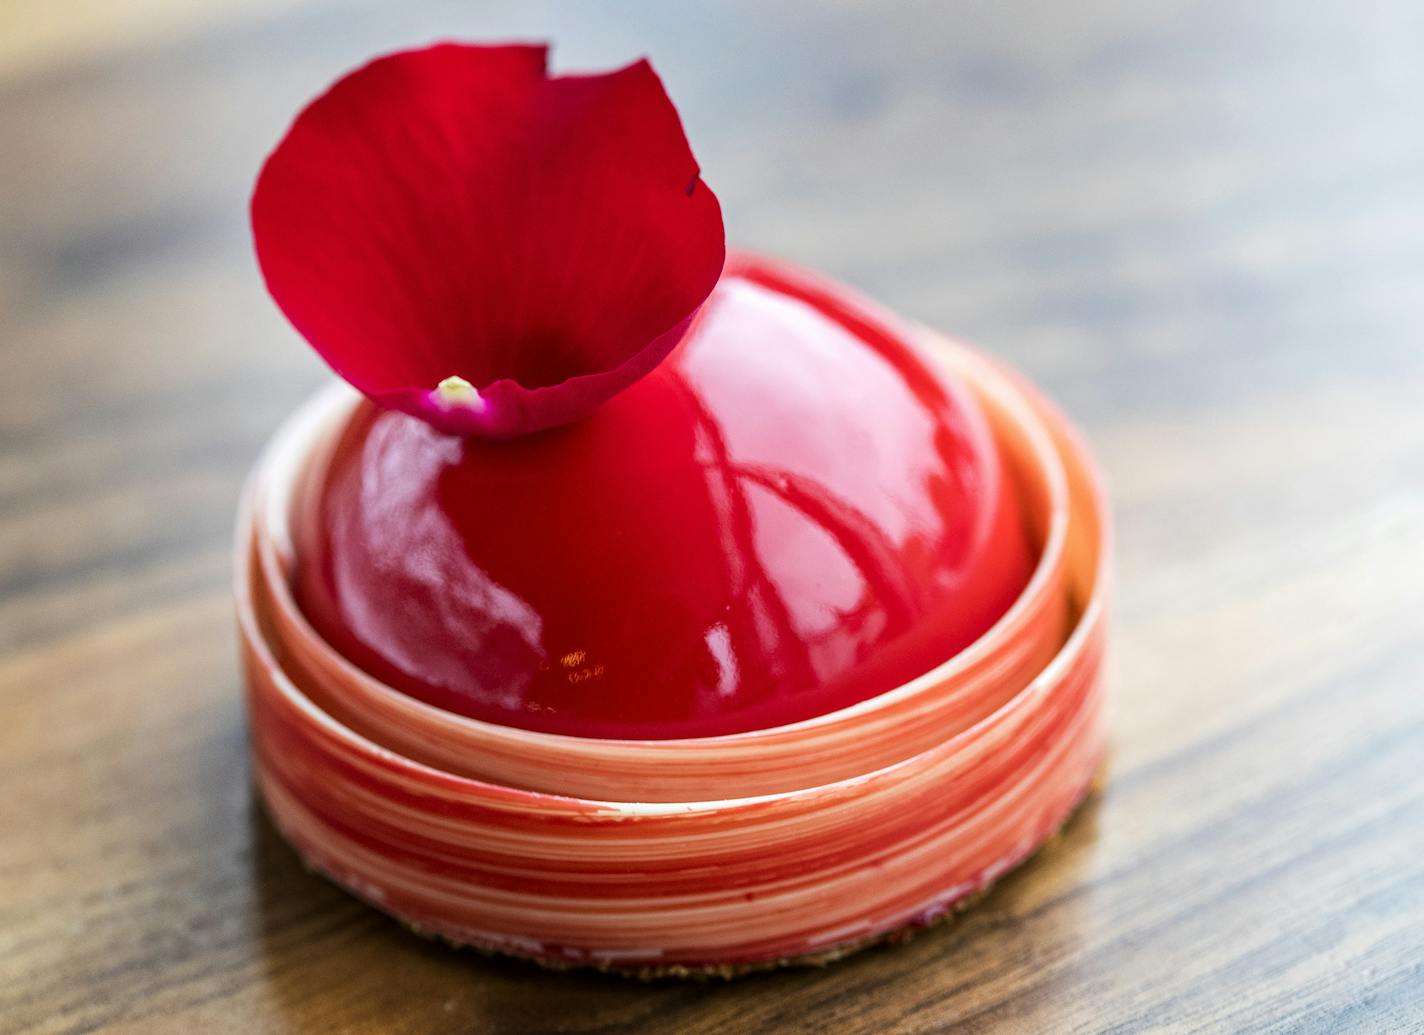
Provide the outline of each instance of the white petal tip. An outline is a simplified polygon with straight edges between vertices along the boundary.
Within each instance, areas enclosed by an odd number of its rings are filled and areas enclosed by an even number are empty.
[[[478,411],[484,409],[484,401],[479,392],[469,381],[457,376],[450,376],[440,381],[432,395],[434,401],[444,409],[470,409]]]

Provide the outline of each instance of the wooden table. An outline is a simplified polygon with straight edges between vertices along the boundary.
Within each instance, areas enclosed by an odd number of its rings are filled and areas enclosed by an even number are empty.
[[[740,2],[657,6],[432,3],[70,4],[8,0],[0,25],[0,1031],[379,1032],[1399,1031],[1424,1031],[1424,18],[1417,3],[896,4]],[[366,54],[439,36],[555,38],[563,67],[600,67],[649,51],[664,73],[737,240],[829,270],[915,316],[986,344],[1050,389],[1083,424],[1109,470],[1120,526],[1115,743],[1110,784],[1051,849],[955,924],[835,966],[706,985],[561,975],[428,945],[304,871],[253,805],[227,590],[229,532],[242,473],[282,415],[328,376],[264,297],[249,250],[244,203],[259,160],[301,102]]]

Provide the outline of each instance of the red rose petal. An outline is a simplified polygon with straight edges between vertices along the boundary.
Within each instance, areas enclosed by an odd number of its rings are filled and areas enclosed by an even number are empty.
[[[251,203],[257,255],[270,292],[287,317],[337,372],[378,404],[415,414],[447,433],[508,437],[577,419],[652,369],[678,342],[718,279],[726,251],[719,202],[702,181],[673,106],[646,60],[607,74],[548,77],[544,45],[486,47],[444,44],[380,58],[339,81],[301,113],[263,167]]]

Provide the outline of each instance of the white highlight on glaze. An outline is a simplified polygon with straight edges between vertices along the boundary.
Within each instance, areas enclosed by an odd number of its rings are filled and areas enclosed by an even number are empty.
[[[705,642],[708,649],[717,665],[718,671],[716,691],[721,697],[730,696],[736,688],[737,678],[736,661],[728,629],[724,624],[718,623],[708,630],[705,636]]]
[[[489,615],[491,620],[471,630],[472,636],[515,631],[531,654],[538,655],[543,632],[541,615],[517,595],[488,578],[478,578],[466,569],[446,570],[434,558],[460,555],[462,537],[446,513],[423,504],[428,486],[435,483],[441,471],[458,460],[463,446],[460,439],[428,432],[421,451],[409,453],[392,447],[407,433],[401,426],[389,422],[373,425],[364,448],[374,467],[374,477],[363,478],[360,488],[362,504],[359,520],[366,524],[365,536],[383,535],[383,549],[409,559],[409,574],[429,590],[441,621],[458,628],[467,614]],[[442,656],[429,656],[422,642],[409,642],[399,637],[387,622],[389,601],[367,597],[346,581],[347,572],[339,566],[335,570],[337,596],[345,601],[353,633],[366,642],[384,642],[392,662],[408,672],[424,666],[432,681],[447,688],[462,685],[467,675],[464,666]],[[478,687],[483,698],[509,709],[520,706],[522,685],[503,687]]]

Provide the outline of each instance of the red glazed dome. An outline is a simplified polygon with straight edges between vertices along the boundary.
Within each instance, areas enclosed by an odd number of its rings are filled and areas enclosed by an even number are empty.
[[[298,501],[296,596],[317,631],[358,666],[405,693],[453,712],[509,726],[583,736],[643,739],[713,736],[776,726],[821,715],[882,693],[938,665],[982,634],[1007,610],[1026,583],[1032,561],[1014,489],[974,398],[922,359],[904,337],[828,289],[753,260],[734,258],[687,338],[660,367],[575,425],[502,443],[447,437],[416,418],[363,403],[340,436],[327,470]]]

